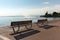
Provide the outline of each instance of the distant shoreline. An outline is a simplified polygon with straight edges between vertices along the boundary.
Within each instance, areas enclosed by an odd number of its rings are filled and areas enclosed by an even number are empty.
[[[60,17],[52,17],[40,16],[41,17],[52,18],[60,18]]]

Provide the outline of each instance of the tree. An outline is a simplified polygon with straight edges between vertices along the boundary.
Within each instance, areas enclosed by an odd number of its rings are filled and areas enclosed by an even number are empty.
[[[45,15],[46,17],[48,14],[48,12],[46,12]]]
[[[58,17],[60,17],[60,11],[58,14]]]
[[[48,14],[48,12],[46,12],[44,16],[43,14],[43,17],[60,17],[60,11],[59,13],[57,12],[53,12],[52,14]]]
[[[58,13],[57,12],[53,12],[52,16],[53,14],[53,17],[57,17],[58,15]]]

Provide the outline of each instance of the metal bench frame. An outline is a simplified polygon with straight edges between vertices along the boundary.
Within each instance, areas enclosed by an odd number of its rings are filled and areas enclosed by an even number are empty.
[[[39,20],[38,20],[37,24],[38,26],[43,26],[47,24],[48,24],[48,23],[47,19],[41,19]],[[39,24],[40,24],[41,25],[39,25]]]
[[[18,27],[18,31],[17,32],[19,31],[21,26],[25,26],[26,28],[27,29],[31,29],[32,28],[32,20],[27,20],[25,21],[19,21],[11,22],[11,24],[14,34],[16,32],[14,28],[17,27]],[[31,25],[29,28],[28,27],[28,25]]]

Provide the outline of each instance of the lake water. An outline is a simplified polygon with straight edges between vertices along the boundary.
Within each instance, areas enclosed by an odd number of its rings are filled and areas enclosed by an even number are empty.
[[[48,19],[48,21],[55,20],[60,20],[60,18],[50,18],[38,17],[18,17],[20,16],[16,17],[10,17],[6,16],[8,17],[0,17],[0,26],[9,26],[10,25],[12,21],[17,21],[28,20],[32,20],[33,22],[37,22],[38,19]]]

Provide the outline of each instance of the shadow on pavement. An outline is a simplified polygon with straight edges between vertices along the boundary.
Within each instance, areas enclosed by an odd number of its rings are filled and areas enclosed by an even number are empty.
[[[50,25],[43,25],[45,26],[41,26],[41,28],[48,29],[55,27],[59,27],[58,26]]]
[[[27,31],[29,32],[25,31],[22,33],[13,37],[17,40],[19,40],[25,38],[29,36],[31,36],[40,32],[41,31],[35,30],[29,30]],[[25,33],[24,34],[24,32],[25,32]]]

